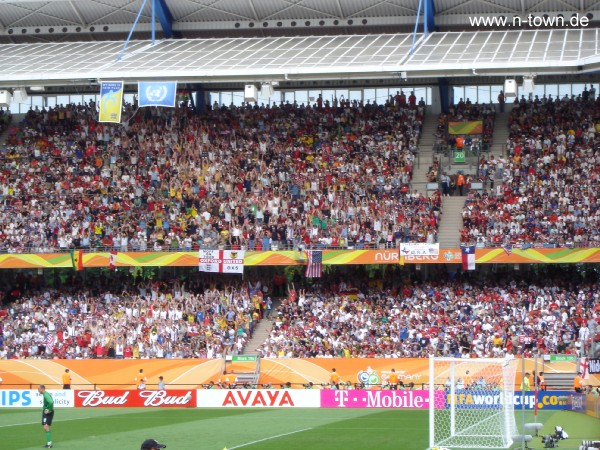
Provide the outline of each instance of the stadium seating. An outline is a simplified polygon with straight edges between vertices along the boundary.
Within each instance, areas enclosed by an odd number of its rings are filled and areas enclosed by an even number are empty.
[[[467,198],[463,212],[464,227],[461,234],[461,242],[477,242],[480,246],[593,247],[600,246],[599,224],[600,218],[597,201],[598,183],[600,172],[600,125],[597,120],[600,109],[600,103],[578,97],[571,98],[522,100],[516,104],[509,117],[510,133],[507,156],[484,158],[480,164],[480,175],[483,180],[494,180],[490,191],[482,194],[472,193]]]
[[[15,302],[0,312],[0,359],[47,358],[81,359],[92,358],[219,358],[226,354],[237,354],[241,352],[263,315],[263,293],[260,282],[237,284],[217,289],[215,281],[205,277],[200,281],[182,283],[178,281],[162,282],[142,282],[133,290],[114,282],[112,289],[107,288],[94,290],[82,288],[40,289],[16,294]]]
[[[71,289],[34,288],[11,293],[13,302],[0,312],[0,358],[216,358],[243,351],[259,320],[266,321],[264,327],[272,323],[271,333],[257,351],[264,357],[427,357],[430,353],[466,357],[501,357],[508,353],[531,355],[541,352],[575,354],[590,343],[585,330],[590,320],[600,321],[599,292],[597,283],[572,284],[568,279],[548,279],[544,283],[504,281],[470,282],[448,280],[404,285],[394,289],[375,286],[366,279],[356,279],[353,283],[328,283],[317,288],[299,291],[282,301],[273,317],[267,317],[264,306],[268,293],[268,283],[253,281],[217,288],[217,279],[199,275],[188,282],[170,281],[142,282],[133,290],[113,280],[111,288],[99,286],[94,291],[78,285]]]
[[[336,107],[283,104],[272,107],[215,107],[199,117],[186,108],[168,109],[126,107],[123,125],[96,123],[96,107],[93,103],[30,111],[15,132],[9,133],[0,165],[0,251],[11,253],[65,252],[69,249],[136,251],[171,251],[204,248],[242,248],[261,250],[306,247],[346,247],[365,248],[391,245],[403,240],[435,242],[441,201],[438,195],[428,199],[411,192],[409,185],[423,118],[423,107],[397,107],[393,103],[380,106],[345,102]]]
[[[596,284],[585,284],[575,287],[566,282],[548,279],[542,286],[534,282],[520,283],[503,281],[475,282],[431,282],[389,290],[369,288],[360,290],[338,285],[333,293],[323,294],[322,288],[306,292],[302,291],[283,302],[270,335],[258,351],[266,357],[427,357],[430,353],[467,358],[486,357],[504,357],[507,353],[531,355],[542,353],[577,353],[590,342],[577,342],[581,336],[590,336],[579,332],[593,318],[600,323],[599,308],[593,309],[599,298]],[[561,292],[559,301],[552,295]]]

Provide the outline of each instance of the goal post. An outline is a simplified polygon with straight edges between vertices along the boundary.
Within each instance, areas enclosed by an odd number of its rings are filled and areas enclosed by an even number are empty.
[[[514,407],[515,378],[518,364],[514,359],[429,357],[429,448],[449,448],[466,449],[487,448],[494,449],[509,448],[513,442],[513,436],[517,435]]]

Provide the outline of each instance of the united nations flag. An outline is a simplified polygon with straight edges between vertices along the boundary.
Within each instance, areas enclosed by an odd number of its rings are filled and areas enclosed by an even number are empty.
[[[139,107],[152,106],[175,107],[177,87],[177,82],[138,82],[138,103]]]

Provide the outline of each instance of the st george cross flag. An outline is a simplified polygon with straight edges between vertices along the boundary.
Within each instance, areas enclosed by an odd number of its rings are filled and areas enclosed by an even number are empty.
[[[117,255],[117,251],[116,250],[112,250],[110,251],[109,260],[109,266],[110,270],[115,270],[116,268]]]
[[[320,278],[322,275],[322,250],[307,250],[308,260],[305,276],[308,278]]]
[[[476,267],[475,250],[476,247],[473,245],[468,246],[461,246],[462,260],[462,266],[463,270],[475,270]]]
[[[199,271],[205,272],[226,273],[244,273],[244,250],[199,250]]]
[[[587,358],[580,358],[579,361],[579,371],[583,380],[588,380],[589,378],[589,359]]]
[[[177,82],[138,82],[138,106],[141,107],[152,106],[175,107],[176,102]]]

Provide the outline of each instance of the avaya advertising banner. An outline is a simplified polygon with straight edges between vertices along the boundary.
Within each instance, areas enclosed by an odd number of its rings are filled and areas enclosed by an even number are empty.
[[[197,406],[200,407],[306,407],[320,407],[320,390],[314,390],[269,389],[259,390],[237,389],[231,390],[217,390],[197,390]]]
[[[425,390],[413,390],[409,391],[397,390],[322,390],[321,393],[321,408],[368,408],[413,409],[429,409],[429,391]],[[434,391],[434,401],[437,408],[444,408],[444,391]]]
[[[43,403],[42,397],[37,390],[0,390],[0,407],[19,408],[41,408]],[[74,406],[74,392],[71,390],[48,390],[54,400],[54,404],[56,408],[68,408]]]
[[[75,396],[75,407],[195,407],[196,403],[196,390],[105,390],[77,390]]]

